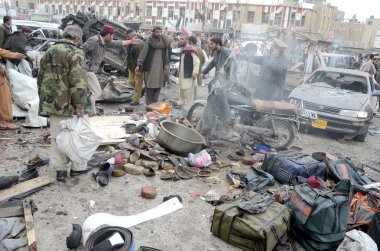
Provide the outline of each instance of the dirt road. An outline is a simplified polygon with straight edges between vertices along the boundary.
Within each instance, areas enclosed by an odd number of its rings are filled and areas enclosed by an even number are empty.
[[[230,190],[225,178],[226,172],[230,170],[246,170],[247,166],[225,168],[212,175],[222,180],[214,184],[215,179],[197,178],[185,181],[163,181],[157,176],[150,178],[142,176],[127,175],[132,179],[126,184],[126,176],[119,178],[111,178],[109,186],[104,187],[98,187],[91,177],[90,173],[70,179],[65,183],[57,182],[30,197],[35,201],[38,210],[34,215],[35,228],[39,251],[59,251],[66,250],[66,237],[72,231],[71,223],[82,224],[85,219],[93,213],[104,212],[119,215],[129,215],[136,214],[159,205],[165,196],[177,194],[183,198],[183,209],[162,217],[131,228],[135,239],[136,251],[139,246],[150,246],[168,251],[218,251],[239,250],[213,236],[210,231],[210,218],[215,208],[198,197],[192,198],[189,192],[198,192],[202,195],[211,190],[218,190],[223,194],[230,194],[239,193],[239,190]],[[49,129],[23,129],[18,132],[0,131],[0,175],[14,175],[26,168],[27,160],[37,154],[48,156],[49,145],[38,143]],[[309,151],[325,151],[333,153],[340,153],[346,156],[353,157],[355,161],[375,160],[380,161],[380,136],[368,136],[366,142],[362,143],[350,140],[344,143],[337,141],[324,132],[310,132],[306,134],[300,134],[301,138],[293,144]],[[147,200],[140,197],[140,188],[145,185],[152,185],[157,187],[158,196],[152,200]],[[40,175],[45,175],[55,178],[56,173],[49,165],[39,168]],[[165,96],[175,100],[178,86],[174,85],[169,89],[164,88]],[[379,181],[380,177],[379,173],[370,172],[371,177]],[[374,122],[374,127],[380,128],[380,119],[376,118]],[[89,209],[88,204],[90,200],[96,201],[93,209]],[[116,109],[126,105],[120,104],[112,107]],[[206,87],[202,87],[201,92],[206,93]]]

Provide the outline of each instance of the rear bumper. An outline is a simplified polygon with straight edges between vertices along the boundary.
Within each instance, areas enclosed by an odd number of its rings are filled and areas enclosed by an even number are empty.
[[[366,133],[368,130],[372,117],[363,119],[351,117],[343,116],[336,114],[324,113],[320,111],[316,112],[318,116],[318,119],[322,119],[327,121],[327,127],[325,130],[337,133],[339,133],[347,135],[357,135]]]

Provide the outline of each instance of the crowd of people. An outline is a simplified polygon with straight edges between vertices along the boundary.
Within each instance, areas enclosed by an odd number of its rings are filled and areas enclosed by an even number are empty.
[[[215,78],[222,74],[228,79],[231,74],[231,62],[246,61],[262,66],[256,80],[261,84],[253,96],[265,100],[281,100],[287,71],[289,64],[289,59],[284,53],[288,46],[281,40],[274,38],[270,45],[266,43],[259,48],[255,43],[247,43],[244,48],[240,45],[230,41],[225,37],[211,36],[203,34],[194,35],[186,34],[170,34],[159,26],[155,26],[150,33],[137,32],[132,29],[126,30],[126,40],[113,40],[115,28],[106,24],[98,35],[91,37],[80,45],[83,34],[82,30],[77,26],[69,25],[64,30],[63,39],[48,49],[41,60],[37,81],[40,99],[39,116],[50,116],[50,127],[52,142],[52,159],[51,164],[59,169],[68,161],[60,156],[55,143],[55,138],[59,132],[59,122],[73,116],[97,115],[96,101],[102,97],[102,89],[96,74],[101,66],[107,47],[125,49],[127,56],[126,64],[129,74],[128,83],[136,89],[132,99],[131,105],[139,105],[141,97],[145,95],[146,106],[158,102],[161,90],[168,78],[169,72],[170,55],[172,48],[180,47],[179,87],[178,102],[180,106],[191,106],[195,100],[197,86],[202,84],[202,78],[215,68]],[[24,74],[31,76],[28,60],[33,60],[26,56],[25,46],[27,39],[32,32],[29,27],[22,27],[21,32],[11,33],[11,18],[6,16],[0,29],[0,41],[2,45],[0,52],[1,59],[6,60],[6,69],[15,69]],[[12,118],[12,104],[11,97],[4,68],[0,68],[0,129],[18,129],[17,125],[11,122]],[[375,85],[379,88],[379,54],[371,54],[366,62],[363,58],[362,70],[368,72],[373,78]],[[228,123],[229,116],[223,113],[223,103],[216,99],[215,106],[215,114],[221,117]],[[213,58],[204,68],[205,61],[203,50]],[[209,85],[209,92],[211,93],[213,81]]]

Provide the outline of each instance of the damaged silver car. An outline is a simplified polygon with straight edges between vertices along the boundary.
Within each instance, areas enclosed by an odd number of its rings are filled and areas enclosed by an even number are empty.
[[[373,81],[369,74],[361,71],[326,67],[317,70],[299,86],[292,91],[289,96],[289,102],[303,108],[305,112],[315,113],[317,118],[310,123],[312,127],[346,135],[355,138],[355,140],[364,142],[377,105],[377,99],[380,95],[380,91],[375,90]]]

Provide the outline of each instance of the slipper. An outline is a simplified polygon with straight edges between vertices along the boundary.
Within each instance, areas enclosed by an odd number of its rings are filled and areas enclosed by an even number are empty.
[[[156,173],[154,169],[152,168],[147,168],[149,169],[145,169],[143,173],[144,175],[148,177],[152,177],[156,175]]]
[[[173,163],[176,173],[181,179],[190,179],[193,177],[186,172],[185,171],[182,164],[179,162],[177,158],[172,156],[168,156],[169,160]]]
[[[126,173],[124,166],[116,166],[118,165],[114,166],[114,168],[112,172],[112,176],[115,177],[121,177],[127,174]]]
[[[204,170],[199,170],[198,175],[200,177],[210,177],[212,175],[212,171],[209,169],[202,169]]]
[[[50,159],[48,158],[44,158],[38,155],[35,156],[31,159],[28,161],[27,165],[27,169],[36,168],[41,166],[46,165],[49,163]]]
[[[180,180],[180,176],[179,178],[178,175],[174,173],[165,172],[161,172],[160,177],[161,180],[169,180],[176,181]]]
[[[140,152],[141,151],[138,150],[134,151],[131,155],[130,153],[129,159],[132,164],[134,164],[140,157]]]
[[[56,174],[57,173],[56,177],[58,181],[64,181],[65,179],[66,177],[67,179],[67,171],[65,170],[57,170]]]

